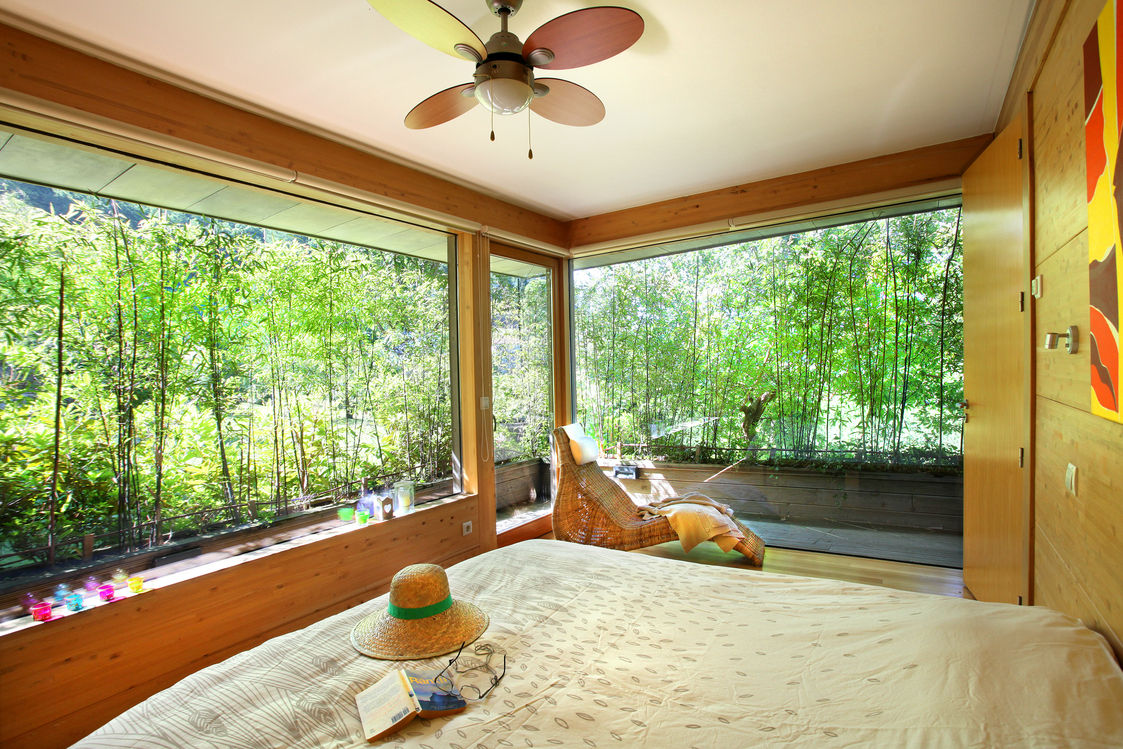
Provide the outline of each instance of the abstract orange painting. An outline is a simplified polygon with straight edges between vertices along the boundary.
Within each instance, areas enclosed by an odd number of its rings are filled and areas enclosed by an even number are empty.
[[[1123,265],[1119,202],[1123,196],[1123,170],[1117,169],[1120,138],[1123,128],[1123,113],[1120,106],[1120,60],[1116,53],[1119,48],[1120,28],[1117,22],[1116,0],[1108,0],[1084,44],[1084,88],[1088,207],[1089,211],[1089,276],[1090,304],[1089,345],[1092,413],[1123,423],[1123,412],[1120,405],[1120,374],[1123,369],[1123,351],[1120,346],[1120,321],[1123,316],[1120,290],[1123,285]]]

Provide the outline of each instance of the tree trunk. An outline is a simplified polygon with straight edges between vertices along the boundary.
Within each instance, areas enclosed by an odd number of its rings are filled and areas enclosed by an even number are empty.
[[[951,248],[945,265],[941,298],[941,306],[939,336],[940,355],[939,364],[939,376],[940,380],[938,402],[939,413],[938,424],[938,449],[942,456],[943,448],[944,394],[944,375],[946,344],[945,333],[945,325],[947,314],[947,294],[952,263],[959,241],[960,222],[962,215],[962,207],[957,214],[956,225]]]
[[[47,561],[49,565],[55,564],[57,537],[57,513],[60,505],[59,498],[60,449],[61,445],[61,417],[64,370],[64,323],[65,301],[65,265],[60,261],[59,274],[56,381],[56,398],[54,420],[53,462],[49,505],[48,536],[48,556]]]
[[[216,437],[220,460],[222,488],[225,503],[229,506],[235,505],[235,501],[228,457],[226,450],[224,428],[224,400],[225,396],[222,380],[222,370],[219,352],[219,340],[221,332],[219,313],[218,287],[221,282],[221,260],[217,233],[213,234],[211,288],[208,301],[209,312],[207,350],[209,382],[213,404],[212,411],[216,429]],[[239,514],[236,508],[231,508],[236,522]]]

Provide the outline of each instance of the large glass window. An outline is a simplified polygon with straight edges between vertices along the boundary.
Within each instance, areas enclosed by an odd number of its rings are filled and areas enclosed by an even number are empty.
[[[497,530],[501,532],[550,511],[549,438],[554,425],[553,376],[552,267],[497,254],[494,247],[491,259],[492,378],[496,485]]]
[[[958,207],[896,216],[713,246],[703,249],[581,269],[575,272],[575,351],[578,419],[615,454],[681,462],[795,461],[955,466],[961,458],[962,340],[962,289]]]
[[[290,212],[280,225],[314,220],[326,230],[316,237],[3,179],[0,183],[0,568],[25,567],[108,552],[128,552],[226,529],[267,522],[316,506],[356,500],[363,488],[376,491],[404,478],[435,488],[428,495],[451,493],[453,422],[447,239],[436,236],[437,260],[324,237],[363,237],[376,228],[385,238],[417,248],[433,241],[434,232],[411,232],[405,225],[290,200],[267,209]],[[202,195],[222,190],[212,184]]]

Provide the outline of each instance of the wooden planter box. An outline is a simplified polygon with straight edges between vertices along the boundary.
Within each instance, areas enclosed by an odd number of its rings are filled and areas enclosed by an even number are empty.
[[[549,463],[540,459],[530,459],[496,466],[496,508],[500,509],[516,504],[527,502],[530,498],[532,488],[539,500],[548,497],[550,489],[549,472]]]
[[[637,466],[637,479],[616,479],[636,500],[647,502],[696,491],[731,506],[738,516],[798,522],[825,521],[962,533],[963,476],[936,476],[929,474],[859,471],[820,472],[811,470],[762,466],[736,466],[658,463],[647,461],[627,461]],[[617,461],[601,461],[605,472],[611,477]]]

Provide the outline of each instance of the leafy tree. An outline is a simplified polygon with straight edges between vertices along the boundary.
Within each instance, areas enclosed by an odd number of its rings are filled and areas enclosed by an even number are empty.
[[[80,534],[93,533],[105,544],[122,550],[141,548],[203,530],[267,520],[304,507],[312,496],[335,492],[352,481],[405,474],[426,482],[448,475],[452,461],[447,266],[437,262],[6,181],[0,184],[0,565],[27,564],[78,553]]]
[[[962,394],[962,290],[958,210],[943,210],[847,225],[579,271],[575,276],[575,348],[578,418],[600,435],[608,448],[626,455],[658,455],[677,460],[734,459],[739,456],[830,461],[955,464],[959,460],[961,423],[954,406]],[[743,427],[750,412],[753,430]]]

